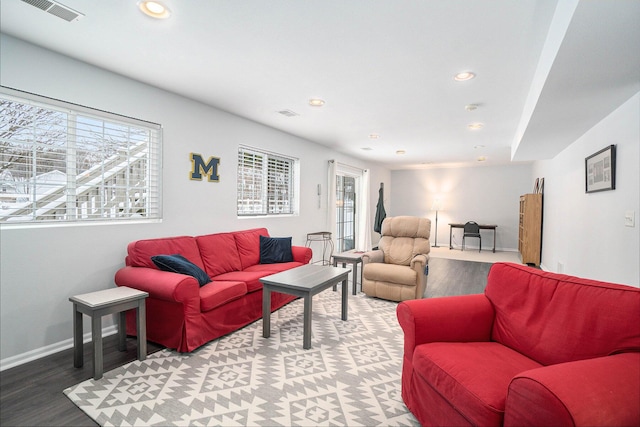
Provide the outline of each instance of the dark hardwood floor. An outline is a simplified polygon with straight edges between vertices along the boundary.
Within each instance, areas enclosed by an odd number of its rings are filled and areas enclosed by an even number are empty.
[[[479,262],[456,260],[440,258],[430,258],[429,263],[429,272],[427,280],[427,286],[424,297],[429,298],[479,293],[483,293],[486,286],[488,273],[492,264]]]
[[[79,409],[64,395],[63,390],[93,376],[93,360],[91,343],[85,343],[84,348],[84,365],[81,369],[73,367],[73,348],[0,372],[0,426],[97,426],[95,422]],[[137,359],[136,338],[127,337],[127,350],[122,352],[118,351],[117,334],[103,338],[104,370],[106,372]],[[164,348],[148,342],[148,355]]]
[[[84,346],[84,366],[80,368],[73,368],[73,349],[69,349],[23,365],[0,372],[0,426],[93,426],[98,425],[80,410],[64,395],[63,390],[92,377],[92,353],[91,344],[87,342]],[[492,264],[436,258],[431,258],[429,262],[429,273],[425,297],[431,298],[452,295],[482,293],[486,285],[487,272]],[[136,359],[137,351],[135,338],[127,338],[127,351],[121,353],[117,348],[117,334],[104,338],[104,372],[109,371]],[[163,348],[148,342],[148,354]]]

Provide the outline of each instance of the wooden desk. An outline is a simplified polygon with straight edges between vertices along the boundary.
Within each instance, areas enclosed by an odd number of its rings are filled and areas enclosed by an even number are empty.
[[[481,224],[479,224],[479,227],[482,231],[482,229],[486,229],[493,230],[494,237],[493,242],[493,253],[495,253],[496,235],[496,231],[497,225]],[[453,228],[464,228],[465,224],[461,223],[449,223],[450,229],[449,249],[453,249],[452,244],[452,232]]]

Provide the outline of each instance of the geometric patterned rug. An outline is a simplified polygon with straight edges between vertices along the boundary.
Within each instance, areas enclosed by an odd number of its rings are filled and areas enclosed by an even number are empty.
[[[337,291],[327,290],[313,297],[312,334],[312,348],[303,350],[303,300],[297,299],[271,315],[271,338],[262,338],[262,319],[239,330],[211,342],[191,353],[180,353],[166,349],[149,355],[145,361],[135,361],[106,373],[100,380],[87,380],[63,391],[71,400],[90,417],[103,426],[163,425],[174,426],[420,426],[403,403],[400,390],[403,349],[403,334],[396,317],[397,303],[368,297],[364,294],[349,295],[348,321],[341,321],[341,294],[339,286]]]

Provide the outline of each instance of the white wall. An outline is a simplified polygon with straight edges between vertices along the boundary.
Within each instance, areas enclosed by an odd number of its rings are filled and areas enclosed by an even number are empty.
[[[163,124],[164,137],[164,220],[160,223],[28,228],[10,228],[0,224],[0,368],[72,345],[71,295],[113,287],[113,275],[123,264],[127,243],[136,239],[235,230],[266,226],[274,236],[293,236],[294,244],[303,244],[307,233],[326,229],[327,160],[332,159],[371,171],[371,225],[381,181],[385,183],[385,206],[388,215],[423,215],[435,219],[430,207],[435,197],[443,199],[443,209],[439,214],[438,245],[448,245],[448,222],[463,222],[469,219],[498,224],[497,248],[511,250],[517,248],[518,195],[532,191],[534,177],[545,177],[545,208],[543,266],[553,271],[560,260],[567,273],[639,286],[639,139],[640,94],[633,98],[554,159],[530,165],[393,171],[341,155],[327,148],[219,110],[36,47],[2,34],[0,38],[0,84],[15,88]],[[239,143],[297,156],[301,162],[301,213],[299,217],[238,220],[235,214],[236,151]],[[608,144],[618,144],[617,190],[584,195],[584,158]],[[188,180],[190,151],[221,158],[219,184]],[[636,212],[636,228],[624,228],[623,215],[628,209]],[[320,209],[316,193],[317,184],[322,184],[323,197]],[[375,246],[379,236],[373,232],[372,241]]]
[[[275,236],[292,236],[294,244],[304,245],[307,233],[326,230],[326,201],[328,160],[333,159],[357,167],[370,169],[372,182],[389,181],[389,170],[347,157],[322,146],[196,102],[37,47],[2,34],[0,38],[0,85],[163,124],[163,184],[164,220],[158,223],[77,226],[20,227],[0,226],[0,368],[5,368],[21,361],[70,346],[72,342],[72,306],[68,299],[72,295],[113,287],[113,274],[123,265],[127,243],[138,239],[179,235],[193,235],[265,226]],[[236,219],[236,159],[238,144],[245,144],[298,157],[301,164],[301,207],[299,216],[282,218]],[[190,152],[220,157],[220,183],[189,180]],[[372,204],[371,223],[375,212],[377,185],[372,184],[371,194]],[[322,184],[323,202],[318,207],[317,184]],[[85,331],[91,330],[85,317]],[[113,325],[108,316],[104,325]]]
[[[543,269],[584,277],[640,287],[640,200],[640,93],[638,93],[586,133],[552,160],[535,162],[532,176],[545,177],[542,265]],[[616,190],[585,194],[585,158],[612,143],[617,146]],[[624,227],[625,211],[635,211],[635,228]]]
[[[431,209],[435,199],[440,199],[442,203],[442,210],[438,212],[438,246],[445,246],[449,244],[449,223],[463,223],[470,220],[480,223],[497,225],[496,249],[513,251],[517,251],[518,235],[519,196],[533,191],[530,164],[500,166],[484,166],[461,168],[442,168],[434,169],[391,171],[392,186],[390,216],[407,215],[429,217],[432,222],[432,245],[435,244],[435,212]],[[482,231],[483,249],[492,247],[493,243],[492,231]],[[452,242],[454,247],[461,247],[461,229],[454,229]],[[470,239],[465,243],[465,247],[478,248],[478,239]]]

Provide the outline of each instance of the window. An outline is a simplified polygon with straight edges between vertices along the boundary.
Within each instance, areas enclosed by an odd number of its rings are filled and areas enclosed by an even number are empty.
[[[296,159],[251,148],[240,146],[238,152],[237,209],[238,216],[275,215],[290,214],[296,214],[298,209],[297,190],[298,160]]]
[[[160,186],[161,129],[159,125],[17,91],[2,87],[0,91],[0,223],[22,223],[106,221],[144,219],[156,219],[161,217]]]

